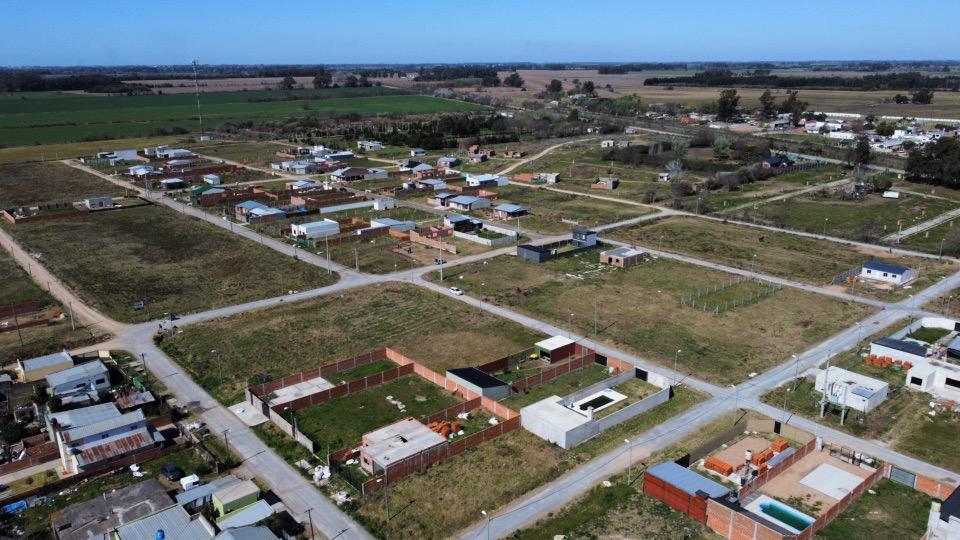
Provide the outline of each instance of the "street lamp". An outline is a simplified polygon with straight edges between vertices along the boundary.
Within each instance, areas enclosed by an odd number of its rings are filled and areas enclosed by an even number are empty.
[[[824,218],[823,233],[823,234],[821,235],[826,236],[826,229],[829,218],[827,217],[828,218]]]
[[[570,338],[572,339],[573,333],[573,325],[572,321],[574,317],[574,313],[570,313],[568,325],[569,325]]]
[[[628,485],[632,485],[632,445],[629,439],[624,439],[624,441],[628,447]]]
[[[490,525],[491,517],[486,510],[481,510],[481,515],[485,517],[486,519],[486,536],[487,540],[489,540],[490,536]]]
[[[677,349],[675,356],[674,369],[675,375],[679,375],[677,371],[679,355],[680,355],[682,351],[681,349]],[[677,381],[679,382],[679,377],[677,377]]]

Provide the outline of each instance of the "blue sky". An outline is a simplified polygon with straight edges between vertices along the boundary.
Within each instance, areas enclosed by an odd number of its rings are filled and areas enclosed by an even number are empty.
[[[740,0],[586,0],[489,0],[477,2],[398,0],[329,1],[175,0],[136,1],[101,0],[9,0],[3,3],[0,30],[0,65],[66,65],[185,64],[195,58],[206,64],[231,63],[384,63],[419,62],[789,60],[870,59],[960,59],[956,25],[960,18],[960,3],[955,0],[797,0],[792,2]]]

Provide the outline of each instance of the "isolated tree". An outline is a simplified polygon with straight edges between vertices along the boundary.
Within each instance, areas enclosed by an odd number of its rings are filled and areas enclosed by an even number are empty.
[[[359,81],[357,77],[351,74],[351,75],[347,76],[345,80],[344,86],[350,88],[355,88],[359,86]]]
[[[725,159],[730,157],[731,144],[730,140],[722,135],[717,137],[716,137],[712,145],[714,155],[718,158]]]
[[[921,89],[912,93],[911,102],[915,104],[928,104],[932,103],[934,92],[928,89]]]
[[[665,166],[670,181],[677,182],[681,180],[687,175],[683,167],[682,163],[679,159],[675,159],[668,162]]]
[[[779,112],[784,113],[790,113],[792,125],[797,126],[799,125],[804,113],[808,106],[807,102],[798,99],[798,91],[794,90],[795,91],[787,91],[787,97],[780,103]]]
[[[910,102],[910,96],[903,95],[898,93],[893,98],[895,103],[900,104],[906,104]]]
[[[359,77],[358,84],[359,86],[364,87],[368,87],[372,86],[367,77],[364,73]]]
[[[872,156],[869,141],[866,136],[862,136],[857,139],[856,144],[848,151],[848,162],[852,165],[869,163]]]
[[[740,99],[735,89],[725,89],[720,92],[720,96],[717,102],[717,115],[720,120],[728,120],[734,117],[736,114]]]
[[[896,126],[893,122],[881,121],[875,125],[875,130],[878,135],[885,136],[890,136],[894,133]]]
[[[760,110],[762,118],[767,119],[773,118],[777,114],[776,99],[768,88],[761,95],[759,99],[761,106],[761,110]]]
[[[558,93],[562,92],[562,84],[560,80],[554,79],[546,86],[547,91],[551,93]]]
[[[509,75],[503,79],[503,85],[510,87],[516,88],[520,88],[524,85],[524,81],[521,77],[517,72],[514,72]]]
[[[314,88],[326,88],[330,86],[332,82],[332,74],[325,69],[320,67],[320,70],[314,78],[313,83]]]
[[[286,76],[280,81],[279,88],[282,90],[291,90],[295,87],[296,83],[295,79],[290,76]]]
[[[595,94],[595,85],[593,81],[585,81],[582,85],[582,92],[588,94]]]

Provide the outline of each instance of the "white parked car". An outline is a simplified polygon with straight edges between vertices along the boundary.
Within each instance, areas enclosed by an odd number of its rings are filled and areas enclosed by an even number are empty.
[[[463,295],[464,293],[460,288],[456,287],[452,287],[448,290],[453,294],[459,296]]]

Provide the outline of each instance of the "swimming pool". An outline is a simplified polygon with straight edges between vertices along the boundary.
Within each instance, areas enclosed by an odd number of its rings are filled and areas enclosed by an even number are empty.
[[[762,495],[746,506],[747,510],[792,532],[799,533],[815,522],[815,519],[801,512],[766,495]]]
[[[579,412],[586,412],[591,407],[595,413],[607,408],[626,399],[627,396],[608,388],[583,398],[574,403],[570,407]]]

